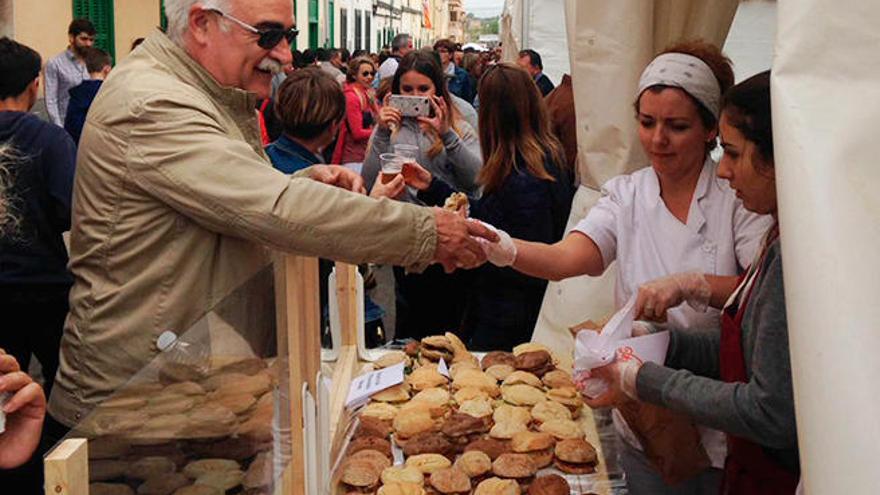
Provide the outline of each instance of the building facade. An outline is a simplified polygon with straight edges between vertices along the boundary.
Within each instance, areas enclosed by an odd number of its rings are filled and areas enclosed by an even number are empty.
[[[360,49],[376,52],[389,45],[395,35],[404,32],[412,35],[416,49],[431,45],[436,39],[447,37],[462,40],[461,24],[464,14],[460,0],[290,0],[294,9],[299,34],[292,48],[300,50],[324,47],[344,47],[352,51]],[[96,45],[112,54],[116,60],[128,55],[133,40],[146,36],[156,27],[165,25],[163,0],[0,0],[0,36],[8,36],[35,49],[47,60],[65,49],[68,43],[67,28],[72,19],[82,17],[91,18],[98,31]]]
[[[463,7],[461,0],[449,0],[448,5],[449,19],[447,36],[454,41],[463,42],[466,37],[465,23],[466,19],[466,13]]]
[[[71,20],[77,17],[86,17],[92,20],[98,31],[96,45],[109,52],[117,59],[129,54],[131,44],[135,39],[146,36],[161,23],[162,0],[0,0],[0,34],[10,37],[37,50],[45,61],[64,50],[68,44],[67,28]]]

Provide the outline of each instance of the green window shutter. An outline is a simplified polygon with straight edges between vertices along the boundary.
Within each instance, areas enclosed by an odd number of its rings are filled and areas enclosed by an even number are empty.
[[[318,48],[319,40],[319,7],[318,0],[309,0],[308,8],[309,26],[309,48],[314,50]]]
[[[73,18],[87,18],[94,24],[97,32],[95,46],[106,51],[115,59],[115,47],[114,14],[113,0],[73,0]]]
[[[167,26],[168,22],[165,10],[164,0],[160,0],[160,26],[163,32],[167,30]]]
[[[295,38],[293,42],[290,45],[291,54],[293,51],[297,50],[297,39]],[[296,16],[297,12],[296,0],[292,0],[292,5],[293,11]],[[301,25],[300,22],[299,24],[300,20],[297,16],[296,19],[297,23],[297,27]]]

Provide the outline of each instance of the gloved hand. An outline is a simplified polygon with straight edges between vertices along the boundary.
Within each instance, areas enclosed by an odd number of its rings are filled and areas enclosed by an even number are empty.
[[[603,407],[612,407],[630,400],[638,400],[636,385],[637,376],[643,362],[630,348],[618,349],[615,361],[605,366],[595,369],[590,372],[583,372],[575,375],[575,385],[584,396],[584,402],[592,408]],[[591,397],[583,393],[587,378],[601,379],[607,384],[607,391],[596,397]]]
[[[517,249],[511,237],[505,232],[485,222],[481,222],[484,226],[493,231],[499,236],[499,241],[494,243],[484,239],[479,238],[477,239],[484,251],[487,257],[489,262],[496,266],[503,267],[511,266],[515,262],[517,254]]]
[[[699,272],[688,272],[668,276],[646,283],[639,288],[636,304],[636,318],[661,322],[666,321],[667,310],[686,302],[695,310],[702,312],[707,309],[711,296],[711,287],[705,276]]]

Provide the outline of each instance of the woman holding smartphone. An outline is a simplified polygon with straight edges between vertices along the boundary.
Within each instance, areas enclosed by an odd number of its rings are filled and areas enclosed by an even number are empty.
[[[371,190],[378,179],[381,167],[380,155],[395,152],[395,145],[409,145],[414,152],[414,159],[430,172],[459,190],[471,195],[479,195],[477,179],[482,163],[479,144],[475,130],[462,118],[453,104],[436,53],[415,51],[408,54],[402,59],[392,80],[391,94],[385,97],[362,170],[366,187]],[[406,274],[400,269],[394,270],[397,287],[396,326],[395,336],[418,338],[456,329],[460,327],[463,304],[463,295],[454,278],[445,274],[439,265],[434,265],[421,274]],[[404,117],[403,112],[390,104],[391,95],[427,97],[433,113],[425,117]],[[420,202],[410,189],[396,197],[402,201],[416,203]]]

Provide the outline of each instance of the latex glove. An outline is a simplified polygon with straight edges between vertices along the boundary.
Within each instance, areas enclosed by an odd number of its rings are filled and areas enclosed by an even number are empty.
[[[634,321],[632,328],[632,337],[639,337],[647,335],[653,333],[652,325],[647,323],[643,321]]]
[[[434,207],[435,220],[437,235],[437,245],[434,257],[434,261],[442,264],[446,272],[450,273],[458,268],[471,269],[481,265],[486,261],[487,257],[482,242],[494,243],[498,242],[498,235],[480,222],[466,220],[456,213]]]
[[[516,259],[517,253],[517,248],[509,234],[485,222],[480,222],[486,227],[497,234],[499,238],[498,242],[490,242],[484,239],[477,239],[484,251],[489,262],[498,267],[505,267],[513,265]]]
[[[711,296],[711,287],[705,276],[699,272],[688,272],[668,276],[646,283],[639,288],[636,304],[636,318],[662,322],[667,320],[667,310],[686,302],[695,310],[702,312],[707,309]]]
[[[636,385],[638,373],[643,363],[641,359],[628,348],[618,349],[615,361],[605,366],[592,370],[587,377],[602,379],[607,385],[607,391],[601,395],[594,398],[584,395],[584,402],[592,408],[603,407],[612,407],[633,400],[638,400]],[[576,387],[583,392],[584,374],[580,373],[575,379]]]

